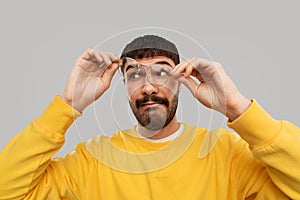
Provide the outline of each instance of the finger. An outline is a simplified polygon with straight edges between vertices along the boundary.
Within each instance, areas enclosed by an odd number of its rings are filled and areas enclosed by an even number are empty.
[[[94,55],[96,59],[99,64],[102,64],[104,61],[101,54],[99,50],[95,50],[94,53]]]
[[[185,66],[188,64],[187,60],[186,60],[182,62],[175,66],[175,67],[172,72],[175,73],[177,73],[179,69],[183,68]]]
[[[177,78],[177,80],[187,87],[191,92],[194,95],[192,96],[196,96],[197,89],[199,85],[191,78],[190,77],[186,77],[180,76],[182,77]]]
[[[201,58],[197,58],[195,62],[196,66],[197,69],[200,70],[204,69],[208,67],[213,66],[213,62],[212,61]]]
[[[94,62],[96,61],[92,61],[92,60],[96,60],[91,58],[94,57],[94,50],[90,48],[89,48],[85,51],[84,51],[76,61],[76,63],[80,66],[87,66],[89,65],[91,61],[93,62]]]
[[[104,72],[102,76],[103,80],[104,81],[110,83],[112,79],[112,78],[119,67],[118,63],[114,63],[109,67],[107,68],[105,72]]]
[[[190,75],[192,71],[194,67],[195,68],[194,62],[195,58],[190,58],[188,59],[182,63],[176,66],[175,69],[176,72],[174,73],[178,76],[180,74],[184,74],[185,77],[191,76]]]
[[[89,48],[87,50],[83,52],[79,58],[80,59],[88,60],[91,59],[91,55],[93,54],[93,49]]]
[[[175,67],[171,72],[171,76],[172,75],[176,78],[177,78],[183,75],[184,74],[179,73],[178,71],[186,65],[187,64],[185,61],[181,63],[176,66]]]
[[[109,56],[105,53],[99,50],[97,50],[101,56],[103,60],[105,67],[106,69],[111,63],[112,65],[112,61],[111,61]]]
[[[112,62],[119,62],[119,58],[114,54],[109,52],[105,53],[107,54]]]
[[[97,50],[92,49],[88,51],[88,53],[90,57],[90,58],[86,60],[91,61],[95,63],[102,63],[103,61],[102,60],[98,61],[99,57],[98,52],[97,54]],[[101,57],[100,58],[101,60]]]
[[[207,81],[212,79],[215,75],[219,73],[218,66],[219,64],[216,62],[208,60],[202,58],[198,58],[196,62],[197,62],[197,70],[201,75],[203,79]]]
[[[190,76],[192,71],[193,71],[194,67],[191,65],[187,65],[186,69],[185,67],[184,77],[189,77]]]

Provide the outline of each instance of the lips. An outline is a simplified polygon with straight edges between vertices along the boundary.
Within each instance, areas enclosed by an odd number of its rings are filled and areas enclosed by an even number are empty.
[[[143,103],[139,106],[144,107],[148,107],[146,108],[150,107],[154,107],[160,105],[164,105],[164,104],[157,102],[150,101],[148,102]]]

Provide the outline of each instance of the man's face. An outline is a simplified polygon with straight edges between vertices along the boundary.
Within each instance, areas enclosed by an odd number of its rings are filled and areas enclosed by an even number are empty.
[[[163,68],[170,69],[172,70],[175,66],[174,62],[169,58],[162,56],[150,57],[152,58],[134,59],[141,65],[142,65],[141,69],[134,71],[134,68],[124,68],[125,78],[125,83],[127,90],[129,99],[129,103],[134,114],[140,124],[144,127],[148,129],[157,131],[163,128],[170,123],[170,122],[175,116],[178,103],[179,86],[179,82],[172,77],[168,75],[165,71],[160,70],[158,75],[156,70],[150,70],[154,67],[158,67],[155,65],[163,66]],[[135,80],[130,79],[130,77],[143,77],[143,78]],[[163,80],[162,82],[158,79],[162,76]],[[169,76],[165,79],[163,76]],[[135,75],[137,72],[140,74]]]

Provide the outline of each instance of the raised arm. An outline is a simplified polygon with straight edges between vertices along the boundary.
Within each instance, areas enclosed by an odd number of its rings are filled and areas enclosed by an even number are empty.
[[[117,57],[110,53],[104,53],[98,50],[88,49],[78,58],[73,67],[69,76],[64,92],[55,98],[41,116],[33,121],[22,131],[13,138],[5,147],[0,154],[0,199],[30,199],[59,199],[63,197],[70,198],[74,198],[77,194],[72,191],[72,187],[77,187],[71,180],[74,175],[72,175],[72,169],[74,166],[86,168],[85,157],[77,153],[78,150],[67,156],[69,159],[59,159],[51,160],[52,156],[61,148],[64,142],[64,136],[66,131],[76,118],[80,116],[82,111],[90,104],[101,96],[109,87],[111,80],[119,65]],[[79,181],[81,176],[78,173]]]
[[[300,152],[298,149],[300,142],[300,129],[294,125],[288,122],[275,120],[264,111],[255,100],[251,101],[243,96],[239,91],[233,82],[226,73],[220,63],[210,61],[200,58],[194,57],[183,62],[176,66],[173,73],[175,77],[187,87],[198,101],[206,106],[222,113],[228,117],[229,121],[229,127],[233,128],[249,145],[253,157],[261,162],[266,168],[267,173],[272,181],[266,182],[264,186],[255,192],[262,197],[268,197],[268,192],[271,193],[279,189],[292,199],[300,199]],[[241,174],[249,168],[246,162],[240,169]],[[248,179],[240,181],[249,184]],[[241,156],[241,160],[245,159]]]

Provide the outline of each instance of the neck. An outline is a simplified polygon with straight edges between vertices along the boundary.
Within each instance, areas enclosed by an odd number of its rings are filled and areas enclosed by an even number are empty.
[[[160,130],[150,130],[144,127],[140,124],[136,125],[138,126],[139,133],[145,137],[152,139],[161,139],[169,136],[176,132],[179,128],[180,127],[180,123],[177,122],[176,116],[174,116],[174,117],[170,123],[166,126]]]

